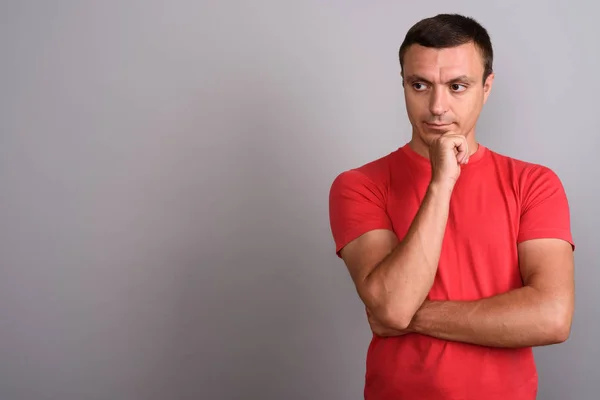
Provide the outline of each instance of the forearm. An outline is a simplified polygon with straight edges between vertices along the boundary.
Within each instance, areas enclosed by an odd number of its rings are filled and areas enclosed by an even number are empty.
[[[370,297],[373,301],[371,308],[374,313],[392,327],[403,330],[408,325],[414,314],[422,304],[431,288],[437,271],[443,239],[447,222],[451,193],[451,189],[444,185],[430,184],[420,208],[415,217],[406,235],[396,248],[366,277],[365,282],[369,289]]]
[[[416,313],[409,327],[410,331],[446,340],[462,342],[491,347],[529,347],[560,343],[568,338],[568,325],[563,323],[562,312],[559,303],[533,287],[526,286],[497,296],[474,301],[426,301]]]

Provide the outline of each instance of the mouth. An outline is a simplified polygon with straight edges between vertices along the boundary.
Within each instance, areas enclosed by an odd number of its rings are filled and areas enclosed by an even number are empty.
[[[447,129],[453,124],[445,124],[429,123],[425,122],[425,124],[428,128],[435,129]]]
[[[425,122],[425,125],[430,126],[436,127],[445,126],[449,126],[453,124],[443,124],[433,123],[433,124],[429,122]]]

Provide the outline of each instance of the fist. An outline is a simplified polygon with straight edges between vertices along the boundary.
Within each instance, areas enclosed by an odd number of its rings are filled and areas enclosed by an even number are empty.
[[[432,182],[444,184],[453,187],[460,175],[461,165],[467,164],[469,157],[469,153],[467,141],[464,136],[452,133],[448,133],[440,136],[430,145],[429,150],[430,160],[432,168]]]

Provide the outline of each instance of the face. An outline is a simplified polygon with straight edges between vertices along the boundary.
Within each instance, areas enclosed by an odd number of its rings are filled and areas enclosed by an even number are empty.
[[[472,42],[452,48],[440,49],[428,48],[418,45],[411,45],[405,53],[403,64],[403,81],[408,117],[413,127],[413,141],[415,145],[429,146],[439,135],[451,132],[465,136],[469,142],[474,142],[474,131],[477,120],[490,92],[494,77],[492,73],[483,83],[484,64],[481,54]]]

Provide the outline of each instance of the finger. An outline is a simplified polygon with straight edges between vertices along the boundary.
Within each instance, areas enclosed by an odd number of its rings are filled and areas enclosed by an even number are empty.
[[[466,140],[463,136],[459,135],[454,135],[447,138],[450,139],[450,145],[453,146],[453,150],[457,161],[457,163],[464,164],[468,160],[469,152],[468,148],[468,144]]]
[[[466,140],[467,139],[463,139],[463,146],[461,146],[461,150],[463,157],[464,158],[460,161],[464,161],[468,158],[469,154],[469,151],[468,144]]]

